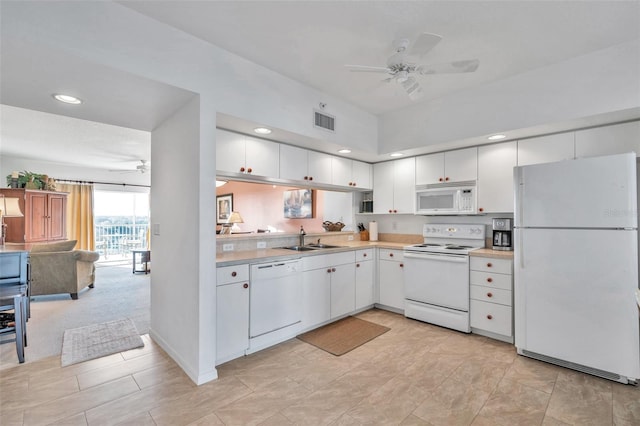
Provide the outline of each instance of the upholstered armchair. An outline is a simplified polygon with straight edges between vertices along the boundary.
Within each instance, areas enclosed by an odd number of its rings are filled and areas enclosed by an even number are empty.
[[[79,250],[73,250],[77,240],[43,244],[34,244],[30,252],[31,277],[30,292],[31,296],[69,293],[72,299],[77,300],[79,291],[86,287],[93,288],[95,276],[95,263],[99,258],[99,253],[93,251]]]

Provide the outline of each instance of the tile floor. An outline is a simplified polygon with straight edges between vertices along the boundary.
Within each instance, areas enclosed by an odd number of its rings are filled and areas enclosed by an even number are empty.
[[[380,310],[370,310],[357,316],[391,327],[391,331],[339,358],[295,339],[218,367],[219,380],[196,387],[166,354],[145,335],[145,347],[62,368],[58,356],[0,371],[0,424],[5,425],[301,425],[545,425],[640,425],[640,388],[616,383],[518,356],[513,346],[476,335],[467,335],[407,319],[402,316]]]

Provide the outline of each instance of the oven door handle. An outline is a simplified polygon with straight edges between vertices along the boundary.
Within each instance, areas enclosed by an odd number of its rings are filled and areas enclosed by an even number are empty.
[[[444,261],[460,263],[467,263],[469,257],[465,255],[458,255],[427,253],[419,253],[404,252],[404,258],[408,258],[422,260],[429,260]]]

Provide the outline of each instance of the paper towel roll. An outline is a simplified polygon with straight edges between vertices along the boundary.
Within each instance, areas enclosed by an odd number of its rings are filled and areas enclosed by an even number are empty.
[[[370,241],[378,241],[378,226],[377,222],[373,221],[374,222],[369,222],[369,227]]]

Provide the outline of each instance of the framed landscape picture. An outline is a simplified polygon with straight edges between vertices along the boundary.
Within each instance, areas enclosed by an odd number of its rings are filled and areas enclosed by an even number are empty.
[[[284,191],[283,198],[283,210],[285,218],[295,218],[299,219],[314,218],[314,202],[313,204],[314,196],[313,191],[308,189],[300,189],[298,190],[290,190]]]
[[[233,194],[225,194],[216,197],[217,212],[216,216],[217,220],[217,224],[221,224],[226,223],[230,216],[233,209]]]

